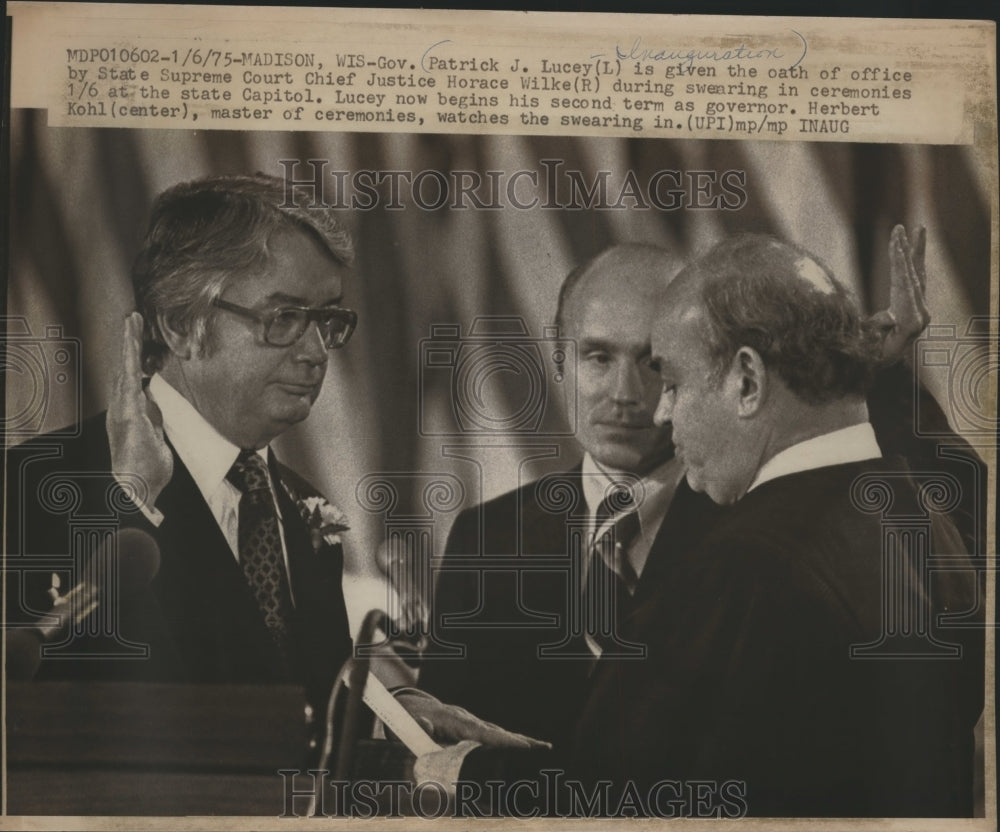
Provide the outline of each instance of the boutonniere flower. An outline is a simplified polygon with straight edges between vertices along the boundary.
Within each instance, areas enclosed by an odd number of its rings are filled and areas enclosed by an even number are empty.
[[[309,528],[313,547],[318,550],[324,541],[329,545],[337,545],[341,543],[340,533],[349,530],[346,515],[337,507],[322,497],[314,496],[296,500],[301,513]]]

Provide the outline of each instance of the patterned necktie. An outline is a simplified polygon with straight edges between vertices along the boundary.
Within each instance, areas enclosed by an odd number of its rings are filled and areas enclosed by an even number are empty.
[[[598,535],[591,546],[591,556],[583,596],[583,618],[586,630],[588,645],[595,654],[614,653],[618,640],[617,627],[620,609],[629,595],[634,592],[638,577],[627,556],[628,547],[639,532],[638,510],[634,508],[631,493],[623,488],[606,497],[599,506],[596,517]],[[619,511],[626,509],[613,523],[603,528],[614,513],[613,507]]]
[[[270,486],[266,464],[255,450],[242,450],[226,477],[241,493],[238,514],[238,548],[240,564],[267,627],[283,656],[287,655],[287,624],[291,603],[276,508]]]

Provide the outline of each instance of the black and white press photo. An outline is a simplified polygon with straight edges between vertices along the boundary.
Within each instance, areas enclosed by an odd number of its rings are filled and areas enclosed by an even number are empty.
[[[763,819],[927,819],[985,829],[996,820],[993,690],[997,338],[995,101],[982,96],[996,67],[974,47],[981,32],[921,21],[896,44],[863,20],[823,38],[821,20],[730,18],[725,38],[629,16],[586,20],[560,43],[552,15],[530,15],[519,47],[510,13],[464,14],[451,30],[440,12],[274,11],[195,36],[177,11],[96,32],[96,7],[80,6],[79,32],[20,6],[13,43],[34,44],[45,30],[61,50],[46,81],[17,74],[46,60],[14,51],[9,134],[8,265],[4,315],[4,813],[19,822],[97,824],[210,815],[281,827],[307,817],[329,829],[344,821],[481,824]],[[935,34],[944,88],[905,46]],[[960,43],[975,59],[966,79],[953,68]],[[361,46],[351,26],[383,37]]]

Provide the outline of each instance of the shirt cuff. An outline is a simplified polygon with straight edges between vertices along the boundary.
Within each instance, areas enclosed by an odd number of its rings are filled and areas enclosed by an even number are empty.
[[[144,504],[139,505],[140,510],[144,516],[153,526],[158,528],[162,523],[164,519],[164,516],[162,512],[154,507],[151,509]]]
[[[464,740],[455,745],[422,755],[417,758],[414,764],[414,782],[418,784],[429,782],[436,783],[442,787],[449,796],[454,796],[456,789],[456,783],[460,778],[461,769],[467,755],[476,748],[480,747],[481,743],[471,740]]]
[[[396,686],[387,689],[395,698],[402,694],[415,695],[422,698],[428,699],[432,699],[436,701],[440,701],[436,697],[429,693],[418,688],[410,686]]]
[[[158,528],[165,519],[163,513],[154,506],[152,507],[148,506],[143,502],[130,498],[132,503],[136,506],[143,515],[154,527]],[[127,494],[131,494],[132,486],[124,483],[116,478],[117,482]]]

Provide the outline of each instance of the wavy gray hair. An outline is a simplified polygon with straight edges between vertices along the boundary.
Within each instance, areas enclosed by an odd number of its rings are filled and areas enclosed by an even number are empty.
[[[313,235],[327,250],[335,262],[348,267],[353,261],[353,244],[347,231],[341,226],[332,209],[307,209],[288,198],[292,185],[279,178],[262,174],[251,176],[213,176],[175,185],[162,193],[154,204],[146,237],[131,271],[136,307],[144,319],[142,354],[143,371],[150,374],[160,369],[169,350],[159,324],[160,317],[176,332],[193,335],[198,344],[205,344],[213,311],[213,303],[241,273],[261,268],[269,259],[268,242],[277,230],[291,228]]]

